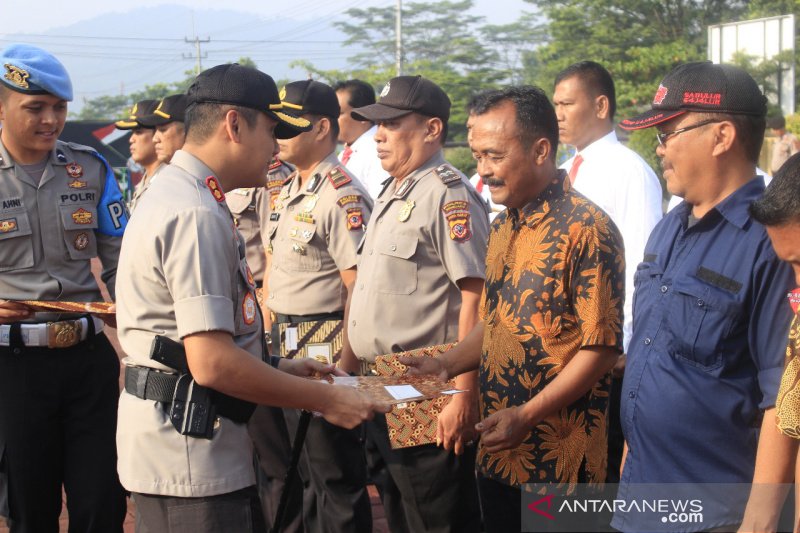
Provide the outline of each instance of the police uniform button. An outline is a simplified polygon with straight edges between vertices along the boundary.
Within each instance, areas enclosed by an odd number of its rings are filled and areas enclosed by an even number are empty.
[[[356,322],[354,319],[351,323],[351,325],[355,327],[356,326]]]
[[[391,251],[396,251],[397,248],[396,245],[391,245],[390,248]]]
[[[369,255],[373,255],[374,250],[370,250],[369,253]]]
[[[652,340],[650,338],[646,338],[645,340],[644,338],[644,344],[647,345],[651,344]]]
[[[662,285],[660,289],[662,293],[666,293],[668,291],[668,287],[666,285]]]
[[[698,307],[702,307],[706,304],[705,303],[703,299],[698,299],[697,301],[697,305]]]
[[[21,349],[17,347],[15,349],[14,347],[12,351],[15,355],[19,355],[21,353]]]
[[[360,284],[359,288],[360,290],[364,290],[364,284],[362,284],[364,283]]]
[[[628,394],[629,398],[635,398],[636,394],[635,392],[631,391]]]

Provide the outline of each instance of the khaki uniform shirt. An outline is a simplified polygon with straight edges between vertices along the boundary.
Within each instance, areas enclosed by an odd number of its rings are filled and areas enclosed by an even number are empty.
[[[447,163],[440,152],[402,181],[390,183],[376,200],[373,215],[361,250],[356,283],[350,305],[348,332],[351,345],[357,356],[372,361],[374,356],[449,342],[457,340],[461,294],[456,282],[464,278],[484,278],[486,251],[489,227],[487,206],[465,176]]]
[[[17,299],[80,301],[103,301],[100,290],[91,271],[90,259],[99,256],[103,264],[102,279],[114,297],[117,261],[127,216],[119,189],[110,167],[89,147],[58,141],[50,156],[39,183],[14,162],[0,142],[0,299]]]
[[[278,195],[284,183],[292,171],[290,167],[277,159],[270,167],[267,177],[266,187],[236,189],[226,194],[226,201],[234,219],[235,224],[245,241],[247,261],[259,287],[263,279],[266,266],[266,249],[268,242],[266,227],[274,200]]]
[[[295,315],[305,315],[341,311],[345,306],[347,293],[339,272],[355,267],[357,262],[357,249],[372,209],[372,202],[366,189],[359,180],[347,172],[332,152],[314,170],[301,189],[298,176],[294,173],[290,182],[285,185],[277,201],[276,208],[270,218],[269,231],[272,254],[267,305],[273,312]]]
[[[135,210],[136,206],[140,199],[149,188],[152,180],[165,165],[162,162],[156,169],[152,176],[145,173],[140,181],[136,185],[131,199],[129,205],[129,209],[131,213]]]
[[[236,345],[261,358],[263,328],[255,300],[255,285],[245,259],[244,244],[221,194],[216,198],[207,184],[215,176],[208,167],[187,152],[179,150],[139,205],[124,237],[119,269],[120,273],[118,320],[119,341],[127,355],[124,364],[171,370],[151,360],[149,354],[153,337],[158,334],[176,341],[198,332],[223,331],[231,334]],[[142,493],[183,497],[202,497],[230,492],[255,484],[250,440],[245,426],[221,417],[211,440],[182,436],[174,429],[162,404],[123,392],[120,399],[117,438],[120,480],[126,489]]]

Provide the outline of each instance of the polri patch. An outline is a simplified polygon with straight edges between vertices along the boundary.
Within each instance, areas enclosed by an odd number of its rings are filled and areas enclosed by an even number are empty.
[[[82,225],[86,225],[91,224],[93,220],[93,213],[82,208],[79,208],[71,214],[73,221],[77,224]]]
[[[75,238],[73,242],[74,248],[79,251],[81,251],[87,248],[89,243],[89,235],[85,232],[80,232]]]
[[[74,162],[72,162],[67,164],[65,168],[69,176],[73,178],[78,178],[83,176],[83,170],[82,166]]]
[[[458,212],[469,212],[469,201],[452,201],[445,204],[442,208],[442,210],[446,215],[451,213]]]
[[[254,323],[256,318],[256,301],[254,296],[252,292],[248,292],[243,299],[242,308],[243,320],[246,325],[250,325]]]
[[[363,223],[363,214],[361,208],[347,208],[347,221],[349,230],[358,230],[362,229]]]
[[[352,178],[344,172],[342,168],[337,166],[329,172],[327,176],[331,183],[334,189],[338,189],[342,186],[351,182]]]
[[[9,218],[0,220],[0,233],[5,234],[14,232],[18,230],[18,226],[16,217]]]
[[[469,223],[470,213],[459,212],[457,213],[453,213],[447,216],[447,218],[450,229],[449,235],[451,240],[458,242],[467,242],[472,236]]]
[[[216,201],[220,203],[225,200],[225,195],[220,186],[217,180],[214,176],[208,176],[205,181],[206,184]]]

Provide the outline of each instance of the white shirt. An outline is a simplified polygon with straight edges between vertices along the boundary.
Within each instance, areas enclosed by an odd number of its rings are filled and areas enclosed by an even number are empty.
[[[382,167],[380,161],[377,156],[377,145],[374,139],[378,126],[374,126],[365,132],[354,142],[350,146],[352,153],[346,165],[347,170],[356,176],[366,188],[372,198],[376,199],[381,190],[383,182],[390,176]],[[343,152],[337,156],[341,162]]]
[[[680,204],[683,200],[683,198],[674,194],[670,199],[667,209],[667,212],[671,211],[675,207]],[[756,167],[756,174],[764,178],[765,186],[769,185],[772,179],[772,176],[766,173],[762,168]]]
[[[638,265],[642,260],[645,246],[652,230],[662,217],[662,188],[654,172],[640,156],[620,143],[613,130],[579,152],[583,159],[573,185],[575,189],[600,207],[609,215],[620,231],[624,240],[626,269],[626,296],[624,306],[624,346],[626,353],[632,330],[632,308],[634,285],[633,279]],[[564,163],[561,168],[570,170],[574,157]]]

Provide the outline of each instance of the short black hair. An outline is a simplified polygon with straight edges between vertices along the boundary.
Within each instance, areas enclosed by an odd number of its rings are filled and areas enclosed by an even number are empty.
[[[800,223],[800,152],[790,157],[779,169],[762,196],[749,207],[750,214],[755,220],[765,226],[778,226],[794,222]]]
[[[357,108],[362,107],[376,103],[375,90],[371,85],[364,81],[356,79],[337,82],[333,87],[335,92],[341,91],[347,91],[349,95],[348,101],[348,105],[353,108]]]
[[[187,108],[184,123],[186,138],[196,142],[202,142],[208,139],[217,127],[220,122],[229,110],[236,110],[243,118],[247,125],[251,128],[255,127],[259,111],[251,108],[226,104],[206,103],[194,103]]]
[[[508,87],[504,89],[484,91],[472,97],[467,106],[467,111],[469,115],[477,116],[485,113],[507,101],[512,102],[515,106],[517,124],[520,134],[520,142],[525,146],[529,147],[537,140],[542,137],[547,139],[551,146],[551,157],[555,159],[558,142],[558,122],[554,108],[547,96],[541,88],[530,85]]]
[[[711,120],[728,121],[733,123],[737,137],[743,149],[748,160],[754,164],[757,164],[759,157],[765,134],[766,122],[766,118],[762,116],[722,113],[696,113],[703,120]]]
[[[330,126],[330,134],[333,139],[334,143],[338,141],[339,134],[340,129],[337,117],[333,117],[326,115],[313,114],[309,113],[302,115],[309,120],[314,124],[322,118],[328,119]]]
[[[555,79],[554,87],[563,81],[569,78],[576,77],[580,80],[586,89],[591,92],[593,96],[606,96],[609,103],[609,119],[613,120],[616,110],[616,102],[615,87],[613,79],[610,74],[603,66],[596,62],[587,60],[572,64],[557,75]]]

